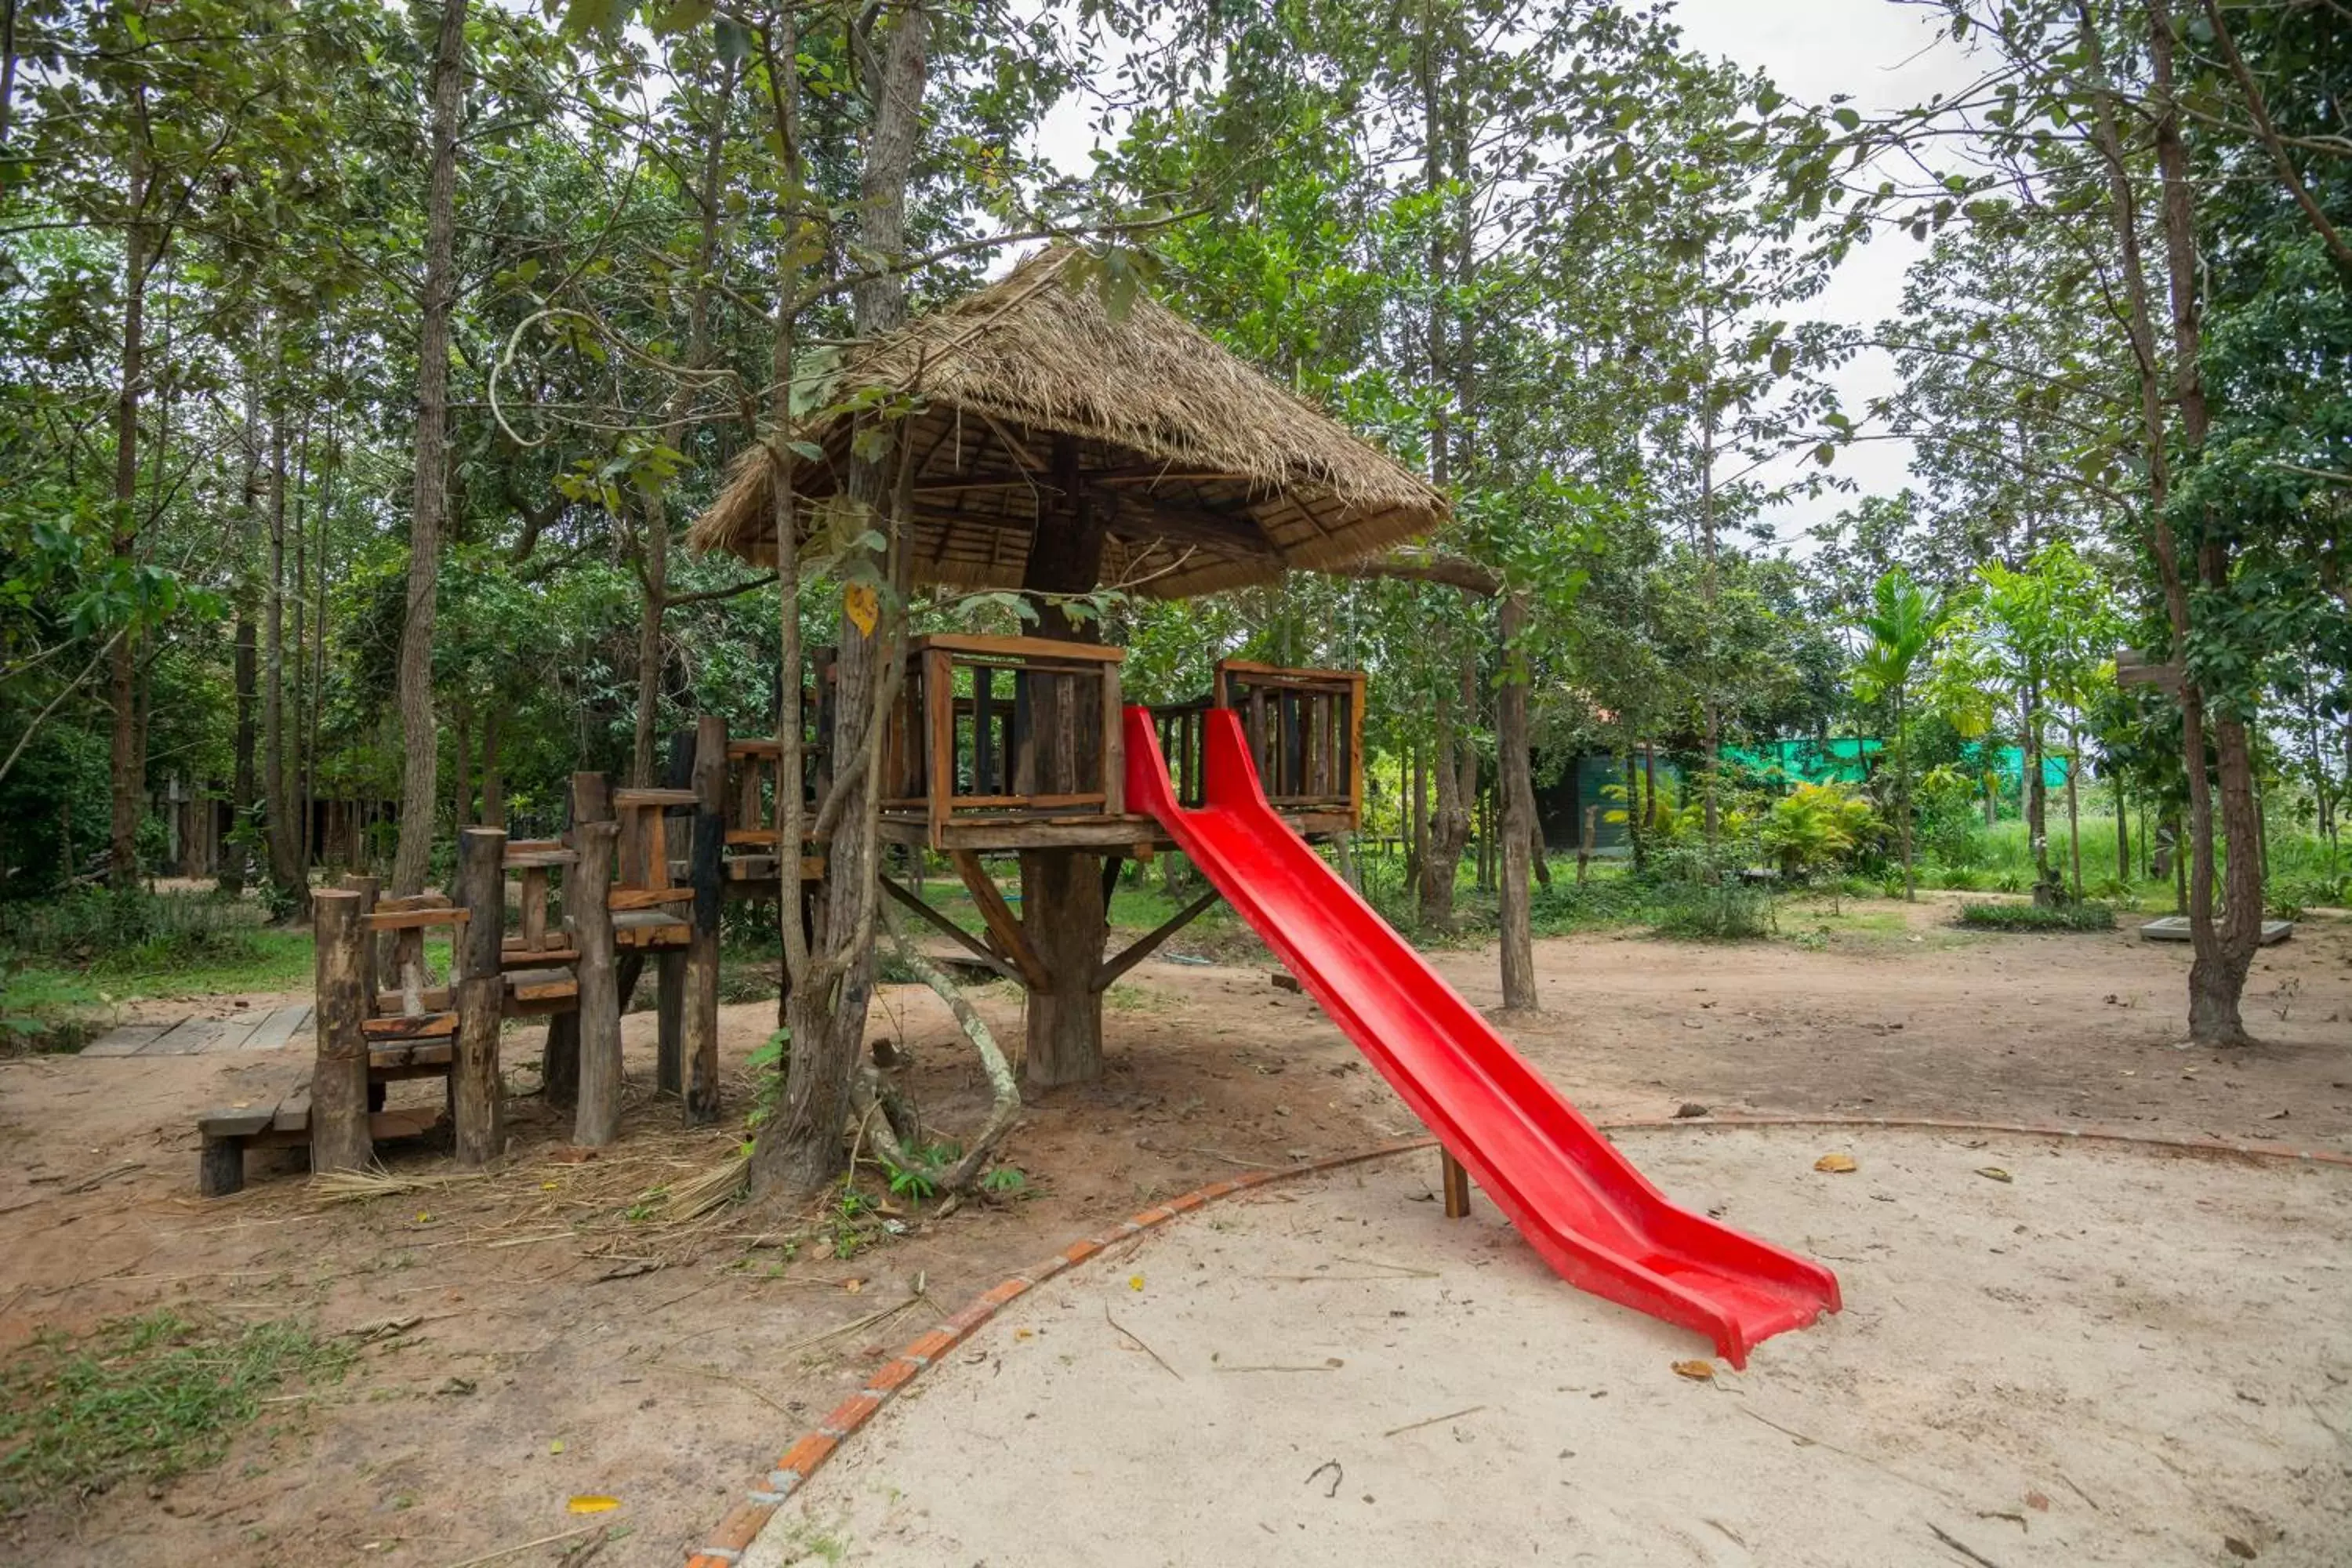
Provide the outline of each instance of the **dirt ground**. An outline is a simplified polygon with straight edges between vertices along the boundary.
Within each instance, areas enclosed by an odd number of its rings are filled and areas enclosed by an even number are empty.
[[[1151,962],[1112,991],[1106,1081],[1031,1106],[1005,1153],[1033,1178],[1031,1195],[932,1220],[910,1205],[898,1233],[845,1260],[814,1240],[787,1256],[795,1216],[737,1212],[672,1225],[646,1194],[710,1168],[730,1147],[727,1133],[680,1130],[676,1105],[653,1099],[650,1014],[626,1021],[630,1099],[624,1142],[592,1163],[568,1163],[562,1131],[527,1093],[514,1102],[509,1166],[494,1178],[359,1204],[321,1207],[293,1177],[257,1174],[245,1194],[208,1205],[194,1197],[197,1112],[281,1085],[297,1064],[271,1058],[36,1058],[0,1065],[0,1348],[165,1304],[252,1319],[310,1315],[330,1333],[416,1321],[371,1341],[347,1380],[274,1405],[215,1469],[155,1489],[131,1485],[0,1526],[0,1561],[67,1564],[397,1563],[445,1565],[576,1528],[573,1494],[622,1500],[599,1564],[672,1564],[785,1439],[924,1325],[928,1304],[869,1323],[921,1283],[940,1310],[1106,1221],[1250,1164],[1276,1165],[1416,1131],[1394,1097],[1307,1000],[1268,985],[1266,967]],[[2113,1123],[2148,1132],[2352,1149],[2352,928],[2318,922],[2257,961],[2247,1013],[2265,1044],[2224,1057],[2177,1049],[2187,952],[2115,937],[1961,935],[1935,904],[1862,906],[1885,931],[1725,948],[1594,936],[1538,944],[1544,1014],[1506,1028],[1569,1095],[1597,1117],[1666,1115],[1678,1107]],[[919,989],[889,987],[874,1030],[902,1035],[917,1061],[910,1086],[929,1118],[950,1131],[977,1124],[986,1094],[941,1005]],[[731,1125],[746,1102],[741,1064],[772,1026],[772,1003],[724,1011]],[[1475,1003],[1498,999],[1492,953],[1459,951],[1436,961]],[[1017,1040],[1018,997],[994,990],[982,1005]],[[1385,1256],[1426,1244],[1402,1222],[1381,1236]],[[439,1154],[394,1154],[401,1173],[446,1171]],[[536,1059],[536,1030],[509,1036],[509,1062]],[[554,1562],[574,1539],[507,1560]]]
[[[1847,1310],[1760,1346],[1746,1372],[1685,1377],[1704,1342],[1559,1282],[1486,1205],[1461,1225],[1433,1215],[1431,1157],[1392,1157],[1183,1217],[1120,1261],[1078,1268],[1019,1301],[892,1405],[770,1523],[744,1568],[988,1563],[1150,1568],[1276,1561],[1312,1568],[1377,1563],[1677,1564],[1856,1568],[1979,1563],[2150,1567],[2245,1561],[2305,1568],[2340,1564],[2351,1542],[2352,1182],[2319,1167],[2195,1162],[2041,1140],[1869,1131],[1843,1142],[1858,1171],[1817,1173],[1815,1132],[1632,1131],[1618,1140],[1675,1196],[1835,1263]]]

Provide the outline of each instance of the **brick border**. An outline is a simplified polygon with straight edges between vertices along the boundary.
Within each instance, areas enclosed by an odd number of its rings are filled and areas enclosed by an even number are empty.
[[[732,1568],[783,1503],[888,1402],[936,1362],[1028,1291],[1115,1246],[1215,1201],[1277,1181],[1433,1148],[1438,1140],[1425,1136],[1276,1169],[1258,1170],[1204,1186],[1139,1213],[1092,1237],[1073,1243],[1040,1264],[1010,1276],[910,1342],[872,1373],[865,1384],[790,1446],[687,1558],[687,1568]],[[2319,1150],[2268,1148],[2223,1141],[2163,1139],[2098,1126],[2079,1128],[1932,1119],[1827,1116],[1713,1116],[1684,1119],[1623,1119],[1595,1123],[1601,1131],[1701,1128],[1842,1128],[1979,1132],[2120,1143],[2199,1153],[2352,1166],[2352,1154]]]

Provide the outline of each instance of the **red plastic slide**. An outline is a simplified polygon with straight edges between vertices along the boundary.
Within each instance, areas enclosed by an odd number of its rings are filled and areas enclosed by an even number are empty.
[[[1204,805],[1190,810],[1177,803],[1147,708],[1126,710],[1127,798],[1130,808],[1151,814],[1550,1265],[1574,1286],[1708,1336],[1736,1368],[1759,1342],[1840,1308],[1839,1288],[1831,1270],[1672,1205],[1276,816],[1265,799],[1235,713],[1213,710],[1204,739]]]

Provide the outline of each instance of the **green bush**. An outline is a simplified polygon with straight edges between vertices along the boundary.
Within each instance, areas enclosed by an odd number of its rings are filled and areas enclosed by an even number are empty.
[[[1958,923],[1967,928],[2009,931],[2111,931],[2115,926],[2115,910],[2110,904],[2088,901],[2071,905],[2053,906],[2026,904],[1962,903],[1958,912]]]

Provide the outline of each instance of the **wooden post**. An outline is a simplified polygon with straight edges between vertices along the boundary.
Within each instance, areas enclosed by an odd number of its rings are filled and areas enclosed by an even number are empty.
[[[1595,852],[1599,805],[1588,805],[1583,808],[1576,878],[1580,884],[1587,879],[1589,865]]]
[[[341,890],[322,890],[314,896],[316,1058],[311,1078],[310,1146],[312,1171],[362,1170],[373,1162],[368,1117],[368,1048],[362,1025],[369,1011],[364,991],[364,933],[360,912],[362,894]]]
[[[1441,1149],[1441,1175],[1445,1215],[1449,1218],[1464,1218],[1469,1214],[1469,1184],[1467,1171],[1450,1152]]]
[[[675,946],[654,950],[656,982],[656,1091],[681,1096],[685,1090],[682,1063],[687,980],[687,952]],[[638,812],[634,815],[646,825],[646,886],[668,887],[667,807],[659,812]],[[675,789],[691,786],[697,731],[689,730],[673,732],[667,755],[662,787]],[[657,872],[652,865],[656,858],[660,862]]]
[[[694,889],[689,939],[685,957],[682,1041],[688,1078],[685,1099],[688,1121],[699,1124],[717,1121],[719,1111],[718,1020],[720,920],[724,870],[726,721],[721,716],[702,715],[698,721],[692,785],[697,795],[689,861],[689,885]],[[797,877],[797,855],[779,866],[789,864]]]
[[[365,918],[374,912],[381,894],[382,879],[376,875],[346,874],[342,880],[342,889],[358,895],[357,920],[363,932]],[[372,1011],[379,988],[376,943],[362,938],[362,994],[365,1005]]]
[[[450,1088],[456,1124],[456,1156],[460,1166],[479,1167],[499,1159],[504,1148],[499,1052],[503,1001],[500,956],[504,922],[504,829],[468,826],[460,833],[458,877],[459,902],[470,916],[457,936],[453,992],[459,1020]]]
[[[542,1048],[541,1093],[544,1103],[568,1108],[577,1102],[580,1080],[580,1014],[576,1011],[550,1016]],[[579,827],[583,824],[612,821],[609,778],[600,772],[575,772],[572,777],[570,815],[572,826],[563,837],[573,849],[580,848]],[[584,885],[576,864],[567,875],[562,896],[568,924],[575,921]],[[608,860],[605,881],[596,895],[609,944],[611,928],[609,909],[602,908],[605,890],[609,887],[612,867]]]
[[[572,837],[579,858],[567,884],[570,935],[575,951],[576,1009],[573,1015],[578,1067],[578,1101],[573,1142],[586,1147],[611,1143],[618,1133],[623,1071],[619,1002],[612,919],[607,900],[619,831],[617,822],[601,821],[576,824]]]

